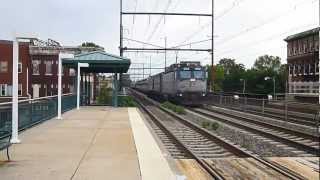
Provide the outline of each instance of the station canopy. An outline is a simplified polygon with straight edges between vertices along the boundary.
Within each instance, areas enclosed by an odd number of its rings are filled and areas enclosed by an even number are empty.
[[[93,73],[125,73],[128,71],[130,64],[131,64],[130,59],[110,54],[107,53],[103,51],[94,51],[92,52],[79,54],[74,56],[74,58],[66,58],[62,59],[62,63],[64,67],[74,68],[77,69],[78,62],[79,63],[86,63],[90,66],[88,67],[82,67],[81,70],[82,72]]]

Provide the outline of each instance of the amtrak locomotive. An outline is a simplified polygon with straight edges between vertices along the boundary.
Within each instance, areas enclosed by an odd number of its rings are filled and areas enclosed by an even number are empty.
[[[207,75],[205,67],[201,66],[200,62],[185,61],[178,64],[174,64],[169,67],[163,72],[149,77],[149,78],[136,82],[135,87],[136,89],[154,97],[157,97],[162,99],[169,100],[182,104],[187,105],[195,105],[200,104],[202,99],[206,96],[207,88]]]

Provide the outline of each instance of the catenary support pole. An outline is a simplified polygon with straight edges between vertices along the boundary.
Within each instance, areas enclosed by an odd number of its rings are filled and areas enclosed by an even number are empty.
[[[18,126],[19,128],[18,121],[18,68],[19,50],[19,46],[18,39],[15,37],[13,41],[13,57],[12,76],[12,132],[11,143],[20,143],[20,141],[18,137]]]
[[[212,92],[214,88],[214,0],[212,0],[212,29],[211,36],[212,40],[211,49],[211,86],[210,84],[211,87]]]

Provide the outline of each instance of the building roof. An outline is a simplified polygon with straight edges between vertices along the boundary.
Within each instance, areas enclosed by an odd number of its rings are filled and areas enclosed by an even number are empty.
[[[317,34],[319,32],[320,28],[320,27],[318,27],[316,28],[302,32],[289,36],[285,39],[283,40],[288,41],[289,41],[305,37],[310,35]]]
[[[103,51],[93,51],[95,52],[91,52],[79,54],[74,56],[74,58],[67,58],[63,59],[63,65],[70,67],[76,68],[78,63],[88,63],[90,67],[86,68],[83,68],[84,72],[106,73],[125,73],[128,71],[130,64],[131,64],[130,59],[122,57],[115,55],[109,54]]]

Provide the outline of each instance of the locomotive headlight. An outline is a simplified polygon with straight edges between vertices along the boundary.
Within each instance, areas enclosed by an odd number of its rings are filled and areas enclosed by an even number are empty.
[[[178,96],[182,97],[182,93],[179,93]]]
[[[202,92],[202,96],[205,96],[207,94],[203,93]]]

